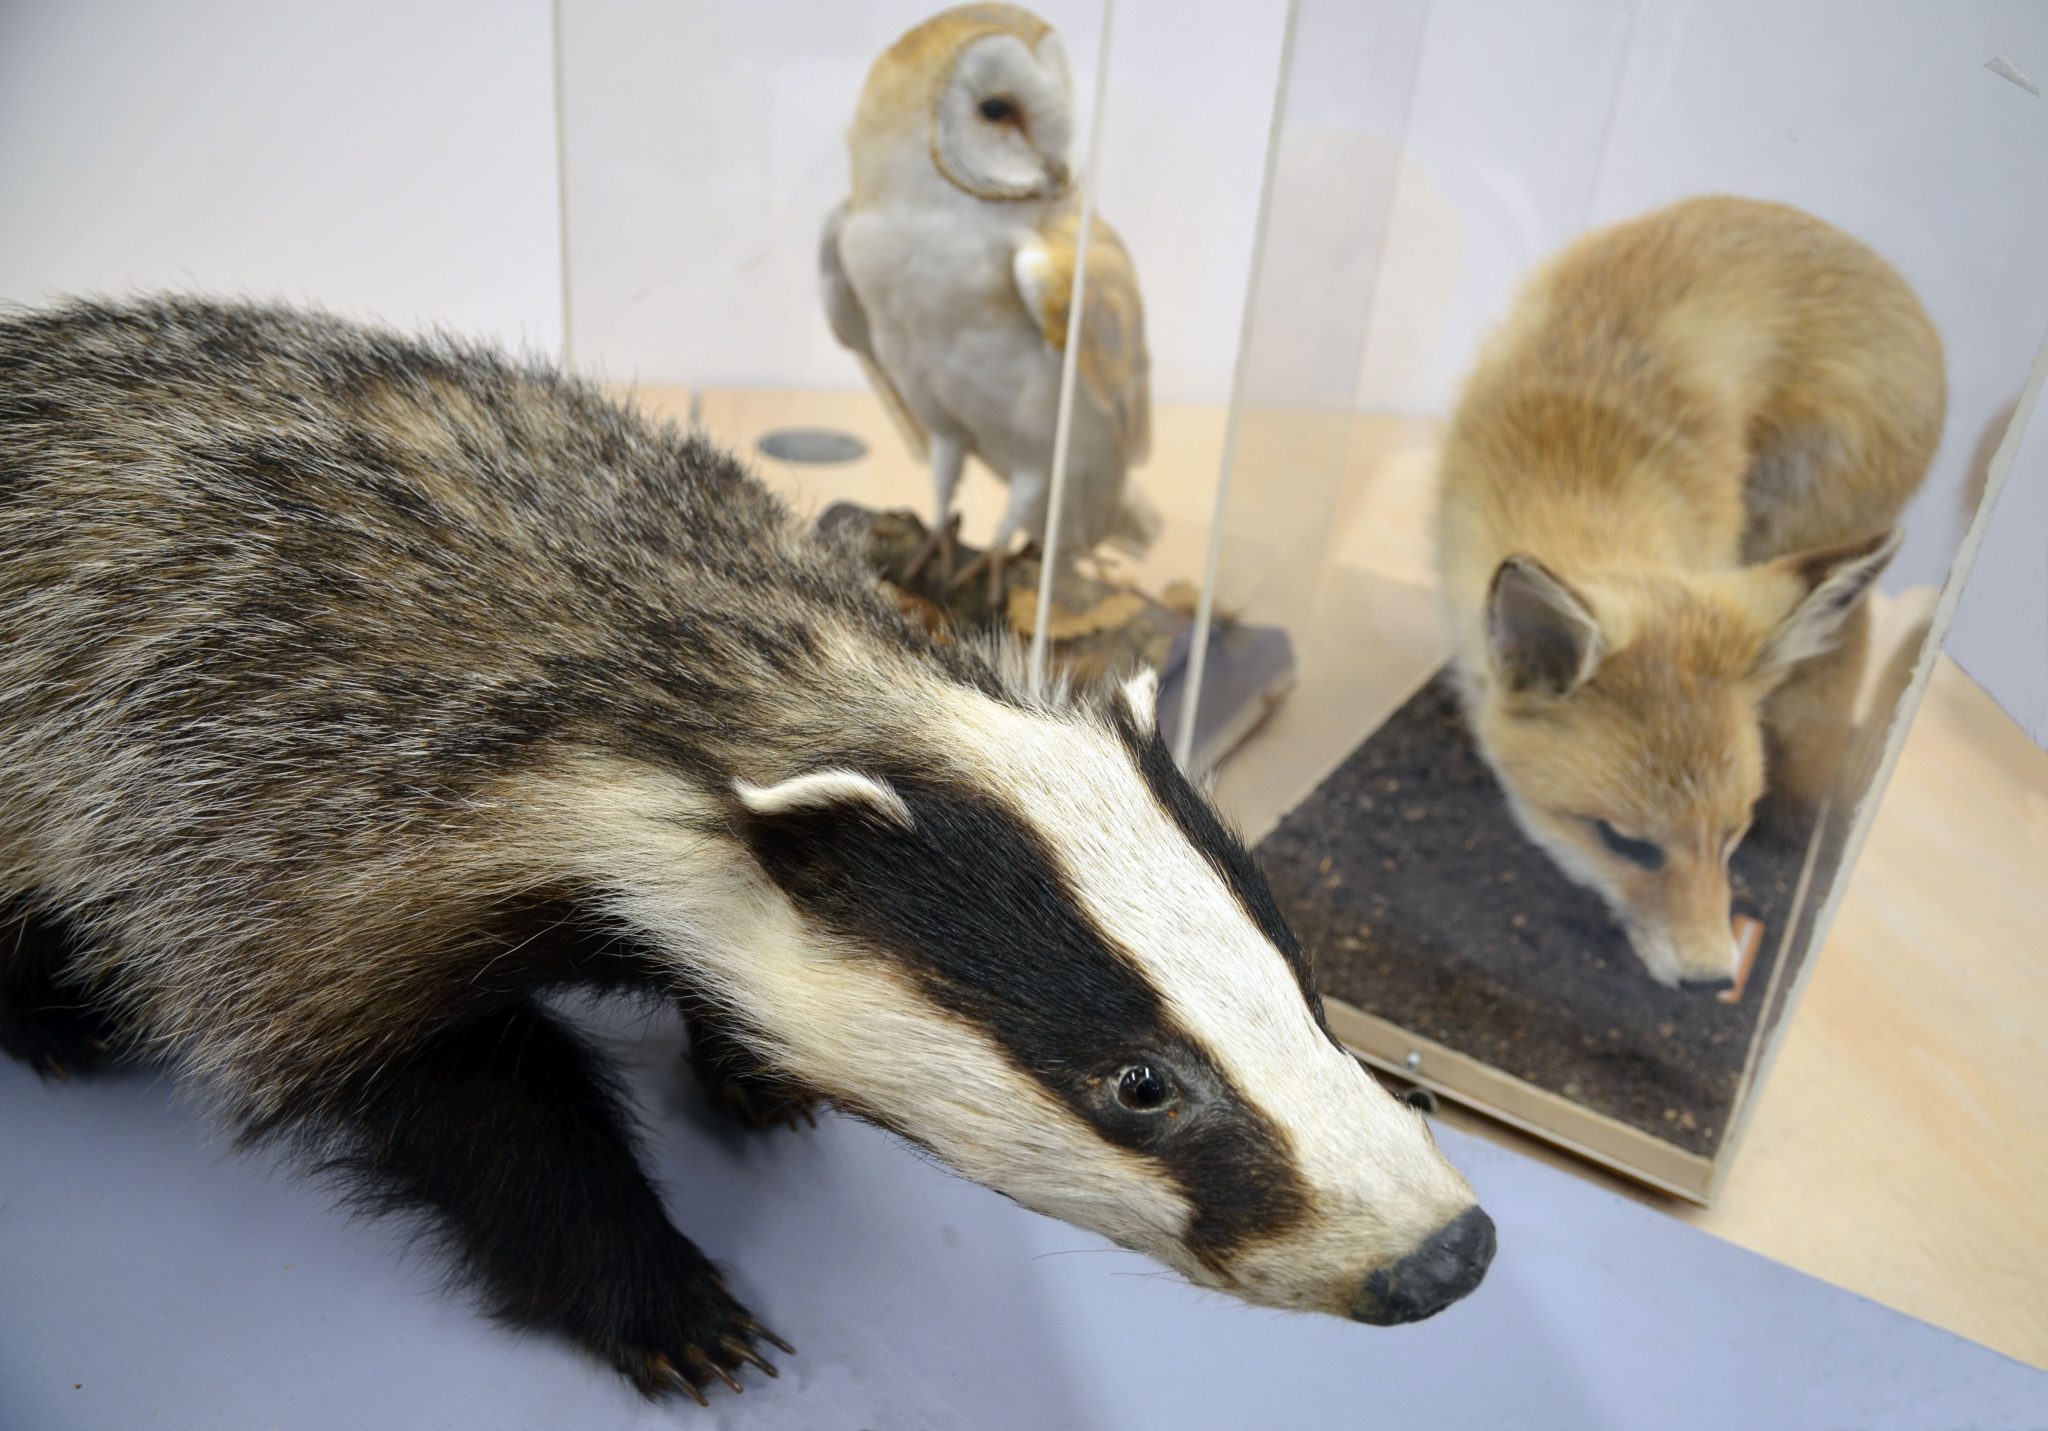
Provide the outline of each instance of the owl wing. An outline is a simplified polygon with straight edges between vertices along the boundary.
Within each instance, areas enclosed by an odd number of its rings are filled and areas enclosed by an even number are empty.
[[[1115,231],[1099,215],[1094,219],[1087,268],[1078,365],[1082,388],[1113,421],[1127,466],[1142,462],[1150,449],[1149,357],[1145,341],[1142,303],[1132,259]],[[1078,255],[1078,213],[1072,211],[1048,217],[1013,257],[1013,278],[1026,310],[1053,350],[1064,350]]]
[[[905,402],[874,354],[867,316],[840,260],[839,239],[848,204],[843,201],[828,214],[820,237],[819,256],[820,285],[828,321],[837,340],[856,355],[870,383],[913,452],[921,459],[929,455],[929,434]]]

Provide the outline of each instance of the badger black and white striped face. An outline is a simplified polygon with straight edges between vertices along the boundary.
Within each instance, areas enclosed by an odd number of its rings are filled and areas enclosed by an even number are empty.
[[[1477,1286],[1493,1251],[1493,1227],[1418,1115],[1379,1089],[1324,1028],[1305,954],[1283,923],[1249,857],[1177,771],[1153,724],[1150,682],[1136,682],[1104,707],[1000,701],[964,686],[933,681],[900,693],[917,729],[900,751],[735,787],[713,801],[690,779],[630,769],[577,771],[561,790],[560,823],[577,827],[581,857],[617,891],[612,914],[674,952],[678,976],[749,1032],[759,1054],[846,1107],[911,1137],[966,1175],[1025,1204],[1153,1255],[1195,1281],[1264,1304],[1390,1323],[1426,1317]]]
[[[776,893],[757,900],[745,956],[714,972],[719,989],[792,1072],[1020,1202],[1156,1256],[1194,1280],[1267,1305],[1320,1310],[1383,1324],[1426,1316],[1475,1287],[1493,1250],[1493,1231],[1462,1177],[1443,1160],[1421,1118],[1380,1089],[1326,1032],[1304,953],[1280,917],[1248,855],[1180,775],[1154,728],[1149,680],[1138,681],[1105,709],[1029,709],[948,686],[930,691],[929,745],[879,770],[815,772],[768,786],[739,785],[745,844]]]

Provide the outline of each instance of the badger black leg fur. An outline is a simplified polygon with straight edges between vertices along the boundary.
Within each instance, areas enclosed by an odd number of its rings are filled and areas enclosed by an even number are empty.
[[[779,1126],[797,1130],[799,1118],[807,1126],[816,1127],[815,1110],[820,1100],[812,1091],[777,1075],[752,1053],[719,1019],[692,1001],[684,1000],[683,1011],[689,1039],[688,1060],[711,1102],[751,1129],[767,1129]]]
[[[350,1151],[334,1162],[355,1181],[362,1201],[377,1209],[424,1213],[436,1235],[478,1287],[490,1312],[509,1323],[565,1333],[607,1360],[650,1396],[680,1389],[698,1400],[715,1379],[740,1390],[736,1372],[749,1362],[774,1376],[756,1341],[792,1350],[758,1323],[734,1297],[705,1255],[673,1227],[634,1152],[627,1115],[601,1058],[539,1006],[522,1001],[442,1034],[410,1057],[383,1067],[352,1090],[342,1131]]]
[[[70,934],[61,922],[0,901],[0,1049],[46,1078],[62,1078],[103,1065],[116,1043],[116,1021],[88,984],[73,977],[68,969],[72,952]]]

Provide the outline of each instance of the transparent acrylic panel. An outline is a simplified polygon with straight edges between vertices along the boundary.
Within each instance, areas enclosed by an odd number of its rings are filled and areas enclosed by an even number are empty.
[[[1297,688],[1224,768],[1224,798],[1248,833],[1255,835],[1324,772],[1322,718],[1304,732],[1299,720],[1371,701],[1354,683],[1365,667],[1336,657],[1361,635],[1342,612],[1356,605],[1332,594],[1371,575],[1371,553],[1402,552],[1370,508],[1383,458],[1397,466],[1409,430],[1404,422],[1361,422],[1355,403],[1366,334],[1383,291],[1379,282],[1418,52],[1429,7],[1416,3],[1293,6],[1288,66],[1278,95],[1262,198],[1264,221],[1238,365],[1210,596],[1216,619],[1203,647],[1201,699],[1193,719],[1174,732],[1184,763],[1199,772],[1211,769],[1262,710],[1252,699],[1275,638],[1286,643]],[[1350,737],[1368,728],[1338,721]]]
[[[2048,48],[2048,12],[1994,4],[1825,6],[1658,1],[1437,6],[1302,0],[1247,343],[1216,590],[1221,605],[1286,625],[1300,654],[1299,687],[1223,766],[1218,795],[1253,836],[1283,904],[1318,956],[1337,1031],[1378,1061],[1692,1197],[1708,1196],[1758,1071],[1786,1024],[1887,766],[1883,755],[1918,693],[1909,678],[1943,630],[1936,603],[2048,321],[2048,146],[2039,99],[1989,60]],[[1484,641],[1493,563],[1446,601],[1435,540],[1442,442],[1464,383],[1528,273],[1583,234],[1702,194],[1793,204],[1865,243],[1901,272],[1943,337],[1947,420],[1924,480],[1896,518],[1900,547],[1849,622],[1869,622],[1868,654],[1824,697],[1818,756],[1772,759],[1772,785],[1718,895],[1717,857],[1679,858],[1670,829],[1708,821],[1697,809],[1664,812],[1619,737],[1556,706],[1478,747],[1457,689],[1441,678],[1457,629],[1474,631],[1467,666],[1497,690],[1506,677]],[[1619,677],[1653,648],[1660,608],[1627,594],[1677,580],[1741,615],[1758,650],[1796,598],[1763,597],[1751,564],[1882,533],[1845,529],[1775,548],[1764,509],[1826,528],[1803,483],[1826,483],[1855,441],[1841,412],[1815,407],[1767,432],[1732,418],[1719,555],[1707,521],[1659,568],[1644,543],[1563,539],[1544,524],[1577,521],[1533,474],[1490,522],[1550,554],[1563,590],[1509,583],[1524,629],[1585,658],[1560,675],[1526,664],[1517,679],[1603,694],[1626,719],[1684,728],[1713,702],[1689,697],[1632,714]],[[1536,372],[1557,386],[1557,443],[1600,460],[1587,432],[1698,419],[1629,384],[1686,343],[1744,372],[1748,288],[1682,332],[1629,327],[1654,299],[1626,272],[1592,283],[1622,316],[1575,339],[1614,390],[1593,388],[1553,346]],[[1664,984],[1734,914],[1721,957],[1737,988],[1705,991]],[[1710,720],[1696,786],[1742,741]],[[1899,358],[1891,413],[1934,392]],[[1534,843],[1503,801],[1496,769],[1519,781]],[[1672,639],[1694,691],[1723,679]],[[1633,943],[1589,880],[1604,885],[1644,934]]]
[[[748,5],[563,0],[559,8],[569,341],[573,360],[740,452],[790,500],[865,537],[874,564],[921,620],[1037,632],[1040,577],[1061,574],[1045,624],[1052,666],[1082,680],[1183,654],[1210,527],[1226,398],[1241,317],[1284,6],[1155,1],[1040,3],[1023,19],[961,14],[901,49],[898,42],[945,8],[928,2],[850,6],[795,0]],[[1063,366],[1073,350],[1066,496],[1058,523],[1047,523]],[[933,540],[949,453],[961,463],[949,508],[961,522],[951,548]],[[1008,521],[1007,565],[981,560]],[[880,76],[868,123],[855,122],[871,73]],[[1075,291],[1086,292],[1086,317],[1070,323]],[[1051,524],[1058,551],[1032,550]],[[1084,207],[1095,239],[1080,251]],[[829,236],[828,215],[853,198]]]

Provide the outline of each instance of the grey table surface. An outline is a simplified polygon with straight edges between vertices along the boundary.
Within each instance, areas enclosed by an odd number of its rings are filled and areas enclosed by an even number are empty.
[[[153,1428],[738,1428],[743,1431],[895,1431],[899,1428],[1540,1428],[2048,1428],[2048,1375],[1710,1237],[1566,1174],[1446,1129],[1439,1136],[1499,1222],[1501,1251],[1487,1283],[1467,1302],[1420,1326],[1387,1330],[1249,1308],[1187,1286],[1149,1263],[942,1172],[880,1132],[836,1117],[803,1134],[737,1134],[709,1115],[677,1065],[681,1033],[666,1020],[599,1018],[629,1068],[654,1134],[650,1149],[680,1225],[732,1272],[736,1292],[799,1349],[779,1379],[712,1402],[651,1405],[564,1344],[494,1328],[443,1287],[438,1267],[407,1249],[402,1226],[345,1217],[326,1192],[260,1156],[239,1155],[149,1072],[46,1086],[15,1064],[0,1065],[0,1431]]]

